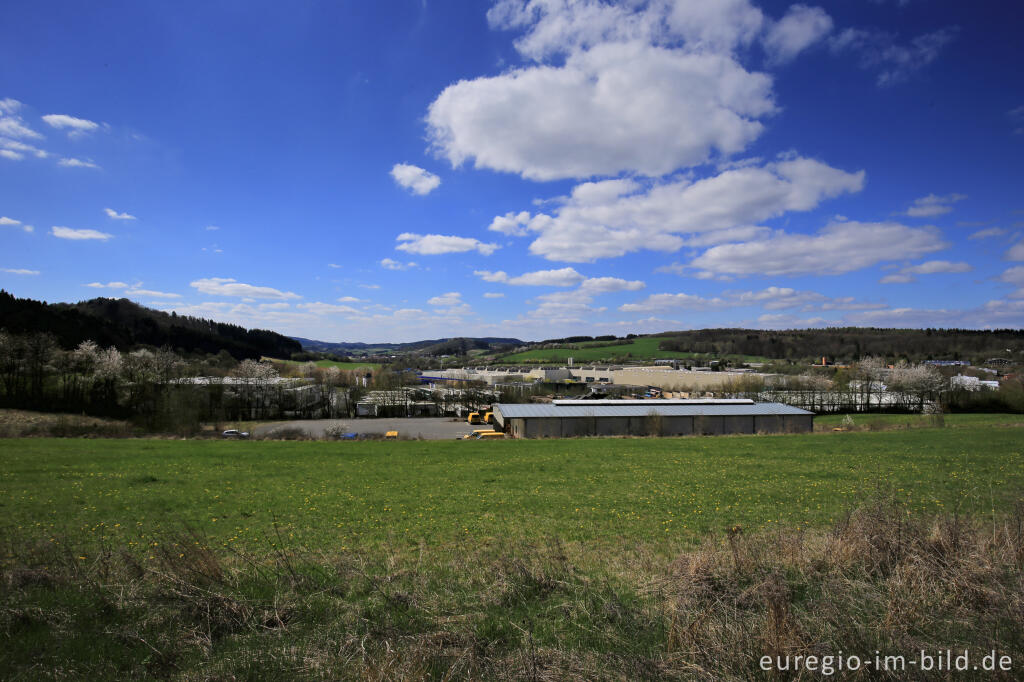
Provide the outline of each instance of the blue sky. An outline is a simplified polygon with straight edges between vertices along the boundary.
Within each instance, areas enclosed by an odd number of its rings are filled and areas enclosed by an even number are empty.
[[[82,3],[11,0],[0,11],[0,287],[17,295],[56,302],[122,295],[149,306],[331,341],[399,341],[458,335],[541,338],[723,326],[782,328],[833,325],[977,327],[1024,327],[1024,81],[1020,17],[1010,3],[841,0],[819,5],[733,0],[655,0],[621,3],[580,0],[329,2]]]

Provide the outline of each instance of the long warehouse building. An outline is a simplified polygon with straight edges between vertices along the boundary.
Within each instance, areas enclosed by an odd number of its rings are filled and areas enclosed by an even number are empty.
[[[756,403],[751,400],[559,400],[544,404],[495,404],[492,409],[498,427],[514,438],[556,438],[590,436],[666,436],[789,433],[802,433],[813,431],[813,412],[778,403]]]

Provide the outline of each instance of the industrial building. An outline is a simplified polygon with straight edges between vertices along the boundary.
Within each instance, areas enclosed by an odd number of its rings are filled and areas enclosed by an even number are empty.
[[[800,433],[812,431],[814,413],[779,403],[756,403],[752,400],[736,399],[732,400],[558,400],[543,404],[497,404],[492,407],[498,428],[515,438],[556,438],[590,436],[670,436],[781,433]]]

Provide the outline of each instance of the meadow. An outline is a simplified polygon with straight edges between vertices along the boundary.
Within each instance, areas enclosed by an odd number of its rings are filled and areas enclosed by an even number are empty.
[[[309,679],[774,679],[755,667],[759,653],[938,645],[991,646],[1023,657],[1020,569],[1024,559],[1024,434],[1011,415],[953,415],[942,427],[770,436],[474,442],[246,442],[122,439],[0,439],[0,510],[3,514],[1,677]]]
[[[574,363],[605,362],[627,357],[634,361],[652,361],[658,359],[687,359],[711,357],[706,354],[702,354],[660,350],[658,346],[663,339],[655,337],[642,337],[624,343],[610,346],[584,342],[579,344],[580,348],[567,348],[537,349],[506,355],[496,360],[500,363],[564,363],[572,356]],[[732,360],[746,362],[767,362],[765,357],[730,355],[723,357]]]

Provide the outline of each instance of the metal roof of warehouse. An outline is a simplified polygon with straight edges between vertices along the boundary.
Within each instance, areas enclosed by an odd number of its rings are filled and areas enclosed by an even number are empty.
[[[497,404],[492,408],[496,412],[500,412],[503,418],[571,418],[594,417],[646,417],[653,411],[662,416],[773,416],[810,415],[814,412],[779,403],[725,404],[658,404],[658,401],[647,401],[643,404],[613,405],[588,404],[592,401],[579,401],[579,405],[555,404]]]

